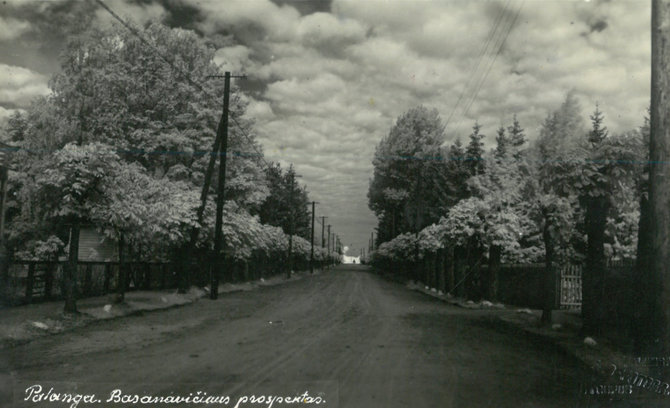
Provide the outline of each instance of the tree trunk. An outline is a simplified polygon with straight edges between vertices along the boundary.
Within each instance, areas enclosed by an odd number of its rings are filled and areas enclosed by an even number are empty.
[[[10,256],[9,252],[6,247],[4,240],[0,239],[0,294],[3,298],[8,300],[10,291],[9,284],[9,276]]]
[[[467,266],[467,258],[466,260],[463,247],[459,247],[454,254],[455,274],[454,272],[455,281],[455,285],[454,287],[455,291],[454,295],[461,298],[465,297],[466,292],[465,289],[465,278]]]
[[[433,288],[433,278],[432,280],[434,267],[433,258],[433,253],[429,252],[424,255],[423,268],[424,268],[423,272],[424,280],[427,283],[424,285],[429,287],[427,288]]]
[[[26,283],[26,291],[25,296],[27,304],[28,303],[32,303],[32,299],[34,283],[35,267],[36,267],[35,262],[31,262],[28,266],[28,273]]]
[[[191,253],[186,245],[176,251],[176,256],[174,262],[176,269],[178,285],[178,293],[183,294],[187,293],[190,286],[190,277],[189,270],[190,262],[192,258],[188,256]]]
[[[78,222],[75,222],[71,228],[70,233],[70,243],[68,263],[64,269],[64,296],[65,298],[64,313],[77,313],[76,298],[76,284],[78,264],[78,252],[80,229]]]
[[[109,291],[110,284],[111,266],[108,262],[104,268],[104,274],[103,291],[106,295]]]
[[[125,297],[125,292],[127,284],[127,273],[126,252],[124,235],[122,232],[119,237],[118,247],[119,259],[119,265],[118,272],[119,274],[117,286],[117,294],[115,302],[120,303],[124,301]]]
[[[151,288],[152,274],[151,264],[149,262],[145,262],[144,267],[144,272],[143,289],[146,290],[150,290]]]
[[[49,262],[46,267],[45,276],[45,282],[44,297],[47,301],[52,299],[53,284],[54,278],[54,274],[56,267],[56,262]]]
[[[482,254],[482,250],[477,239],[473,237],[468,244],[467,269],[465,282],[466,292],[466,297],[471,300],[477,300],[481,295],[481,284],[477,285],[477,280],[481,279],[480,268],[480,261]]]
[[[455,284],[455,250],[454,246],[450,246],[447,248],[446,261],[446,283],[447,287],[445,288],[445,292],[451,293],[452,295],[456,295],[453,293]]]
[[[436,279],[437,281],[437,288],[438,292],[446,293],[445,282],[445,251],[447,251],[443,248],[438,250],[437,255],[436,273],[437,275]]]
[[[604,287],[607,268],[604,249],[606,224],[609,207],[609,203],[606,197],[599,196],[590,198],[587,203],[587,207],[585,217],[588,241],[587,248],[586,267],[582,276],[582,316],[584,321],[582,330],[584,335],[600,336],[606,316],[604,305]]]
[[[487,284],[485,295],[488,299],[488,300],[493,302],[497,300],[498,284],[498,279],[501,266],[501,247],[497,245],[491,245],[489,249],[489,261],[487,279],[486,278]]]
[[[635,275],[637,278],[630,282],[634,289],[635,298],[631,300],[631,305],[633,309],[633,321],[629,322],[634,337],[635,353],[641,355],[652,346],[654,333],[650,324],[639,324],[646,321],[653,315],[654,305],[654,300],[651,295],[660,287],[660,282],[650,270],[651,232],[651,212],[649,208],[649,202],[644,193],[640,201],[640,216],[638,226],[638,238],[635,268]]]
[[[85,296],[89,296],[91,294],[92,288],[92,265],[88,264],[85,269],[84,282],[82,291]]]
[[[545,265],[543,281],[543,307],[541,319],[541,323],[545,325],[551,325],[553,320],[552,313],[555,307],[556,291],[556,268],[555,249],[556,241],[554,235],[554,230],[555,226],[551,225],[551,218],[545,213],[545,221],[543,231],[543,239],[545,247]]]

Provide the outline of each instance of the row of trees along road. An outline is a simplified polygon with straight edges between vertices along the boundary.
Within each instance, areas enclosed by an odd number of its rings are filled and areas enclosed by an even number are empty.
[[[556,273],[561,266],[571,263],[584,263],[583,306],[586,334],[600,333],[604,313],[602,285],[608,259],[630,259],[635,256],[645,153],[649,133],[648,126],[611,136],[604,125],[604,114],[596,107],[588,127],[581,115],[581,107],[573,93],[569,93],[562,105],[548,115],[535,142],[529,144],[524,130],[515,115],[509,126],[497,128],[494,149],[485,151],[481,126],[476,122],[465,148],[458,139],[448,147],[442,147],[445,140],[444,127],[437,111],[421,106],[411,109],[399,117],[387,136],[380,141],[373,161],[374,173],[368,192],[369,205],[378,217],[376,250],[373,254],[373,262],[386,265],[416,262],[436,251],[446,251],[448,264],[445,287],[459,295],[496,300],[500,263],[546,263],[544,321],[549,323],[554,302]],[[479,266],[488,263],[488,275],[480,276]]]
[[[212,77],[221,73],[213,61],[214,51],[228,42],[208,43],[192,32],[154,24],[140,31],[151,47],[127,29],[118,27],[105,30],[89,28],[70,38],[61,56],[61,69],[50,81],[51,94],[34,101],[26,112],[13,115],[7,124],[5,140],[21,149],[13,157],[7,216],[7,246],[14,257],[55,260],[69,253],[71,261],[66,269],[66,311],[76,311],[74,291],[78,230],[81,225],[92,225],[120,244],[119,255],[121,261],[131,256],[145,260],[173,260],[182,262],[182,291],[189,285],[189,275],[183,252],[194,228],[201,230],[191,259],[210,259],[212,249],[216,191],[212,190],[205,208],[202,223],[198,223],[196,213],[221,110],[222,81]],[[230,128],[228,150],[231,157],[228,165],[223,227],[227,256],[236,259],[263,256],[268,259],[284,259],[287,246],[287,212],[290,207],[296,208],[295,226],[301,238],[295,238],[296,256],[309,257],[307,203],[307,191],[297,187],[297,194],[290,194],[286,181],[293,170],[284,171],[277,164],[265,169],[261,150],[253,135],[253,124],[243,117],[246,105],[238,89],[233,88],[229,114],[238,126]],[[214,96],[206,95],[192,86],[179,72],[187,72]],[[317,249],[317,260],[325,257],[326,251]],[[169,56],[170,64],[166,63],[163,56]],[[210,186],[217,185],[215,176]]]

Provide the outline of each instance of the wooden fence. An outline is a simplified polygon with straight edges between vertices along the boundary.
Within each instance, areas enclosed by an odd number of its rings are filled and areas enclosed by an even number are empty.
[[[9,292],[5,301],[10,304],[19,304],[45,300],[57,300],[62,299],[64,291],[63,284],[63,269],[67,262],[29,261],[16,260],[12,262],[9,268]],[[77,298],[82,298],[107,294],[118,290],[119,262],[105,262],[79,261],[78,266],[76,287],[77,291]],[[127,262],[127,268],[126,291],[176,288],[177,283],[175,274],[171,264],[156,262]]]
[[[450,292],[456,296],[465,297],[475,300],[485,298],[481,287],[482,279],[486,278],[489,272],[486,264],[480,265],[475,269],[459,266],[459,259],[453,261],[454,265],[449,265],[443,251],[439,252],[427,255],[419,262],[412,262],[404,260],[396,261],[388,259],[377,260],[373,265],[378,272],[402,279],[420,281],[425,285],[443,292]],[[501,264],[497,279],[497,300],[508,304],[541,309],[544,304],[544,283],[545,263],[536,264]],[[634,279],[633,268],[634,261],[629,260],[609,261],[603,290],[608,294],[606,306],[612,315],[621,315],[621,304],[631,298],[631,283]],[[581,310],[583,265],[566,265],[556,274],[555,308]]]
[[[13,260],[9,267],[9,284],[5,299],[0,299],[3,304],[14,305],[49,300],[58,300],[63,299],[64,288],[63,269],[68,262],[61,262]],[[118,292],[119,272],[119,262],[79,261],[76,277],[76,298],[83,298]],[[141,290],[170,289],[177,288],[179,284],[175,266],[168,262],[155,262],[127,261],[126,266],[127,275],[125,291]],[[250,281],[285,273],[287,261],[280,257],[270,258],[266,256],[256,255],[245,261],[235,261],[229,260],[226,264],[226,272],[219,277],[220,283]],[[187,265],[189,282],[194,285],[203,287],[210,283],[211,262],[199,261]],[[295,259],[293,263],[294,270],[309,270],[309,261]],[[326,262],[315,262],[314,268],[323,268]]]

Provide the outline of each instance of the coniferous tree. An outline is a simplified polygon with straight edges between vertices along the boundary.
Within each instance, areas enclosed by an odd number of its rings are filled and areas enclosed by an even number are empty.
[[[377,147],[375,157],[373,161],[374,171],[368,192],[368,205],[376,214],[379,220],[380,239],[388,232],[390,238],[404,232],[418,230],[438,220],[448,202],[448,190],[443,188],[448,166],[447,161],[443,159],[441,145],[444,140],[444,127],[437,111],[420,106],[408,111],[399,117],[387,136],[382,139]]]
[[[472,175],[482,174],[484,172],[485,166],[483,158],[484,149],[482,140],[486,136],[480,133],[481,127],[477,121],[472,129],[474,130],[469,137],[470,141],[466,148],[466,154],[468,167]]]
[[[608,238],[607,230],[608,218],[616,217],[618,196],[632,184],[635,171],[634,165],[639,151],[640,137],[625,135],[610,136],[603,124],[604,117],[597,106],[595,112],[590,116],[592,125],[591,129],[588,133],[583,164],[574,178],[580,203],[585,214],[584,219],[587,241],[585,269],[582,279],[582,314],[584,319],[583,332],[588,335],[600,335],[607,318],[604,287],[607,277],[607,263],[606,242]]]
[[[462,199],[467,198],[469,194],[468,192],[467,181],[470,176],[470,173],[466,159],[466,154],[459,137],[450,147],[448,155],[449,164],[448,165],[448,172],[453,184],[453,200],[455,204]]]
[[[513,150],[513,157],[518,160],[520,156],[520,151],[522,147],[526,142],[525,134],[523,129],[518,121],[516,114],[513,117],[513,124],[508,127],[508,135],[509,145],[511,146],[511,150]]]
[[[501,125],[497,131],[496,138],[496,146],[494,154],[495,158],[499,160],[503,160],[506,156],[508,151],[508,145],[510,141],[505,134],[505,128]]]

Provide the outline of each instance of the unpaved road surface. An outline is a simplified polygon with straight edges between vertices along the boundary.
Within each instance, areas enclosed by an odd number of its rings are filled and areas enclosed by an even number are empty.
[[[340,266],[328,272],[279,286],[224,295],[215,301],[204,299],[189,306],[97,323],[0,352],[0,378],[18,380],[121,384],[215,384],[232,383],[250,387],[262,383],[301,381],[329,381],[336,384],[339,407],[574,407],[580,384],[588,374],[577,362],[548,347],[527,340],[523,335],[498,327],[494,314],[514,312],[474,311],[457,308],[369,273],[362,266]],[[64,405],[34,405],[56,407]]]

